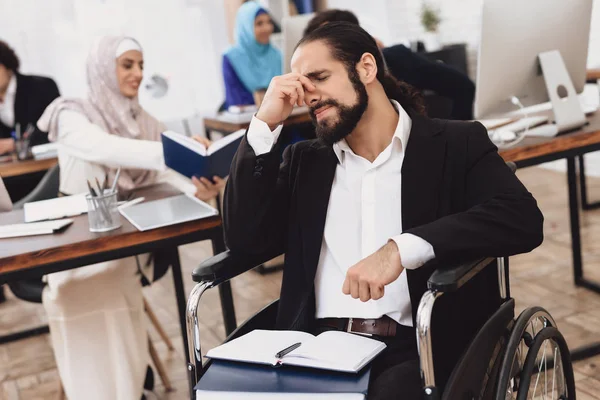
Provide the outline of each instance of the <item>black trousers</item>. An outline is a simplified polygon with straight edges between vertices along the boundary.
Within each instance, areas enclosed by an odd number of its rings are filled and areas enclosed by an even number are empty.
[[[411,400],[422,399],[423,388],[420,376],[419,361],[415,328],[398,325],[396,337],[382,339],[388,347],[372,362],[368,396],[368,400]]]
[[[368,395],[368,400],[413,400],[422,399],[423,388],[420,376],[419,361],[416,338],[416,332],[415,328],[398,325],[396,337],[386,338],[374,338],[385,342],[388,347],[372,361]],[[314,334],[318,334],[331,329],[331,328],[318,327]]]

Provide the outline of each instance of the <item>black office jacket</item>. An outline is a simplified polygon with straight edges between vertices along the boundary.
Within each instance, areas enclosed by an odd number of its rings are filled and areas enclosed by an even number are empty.
[[[48,105],[60,95],[59,90],[56,84],[51,78],[29,75],[23,75],[17,72],[16,76],[17,82],[17,90],[14,105],[15,124],[19,123],[23,131],[29,123],[33,124],[36,128],[31,138],[31,145],[36,145],[48,142],[47,133],[39,130],[36,125],[38,120]],[[15,130],[15,126],[9,127],[0,122],[0,139],[11,137],[11,132]]]
[[[465,122],[430,119],[411,112],[412,126],[402,168],[402,187],[401,202],[403,231],[421,237],[432,245],[436,256],[435,260],[415,270],[406,270],[414,323],[419,301],[426,289],[426,283],[433,270],[453,262],[484,257],[501,257],[529,251],[541,244],[543,237],[543,217],[534,199],[500,157],[482,125],[476,122]],[[331,147],[317,140],[300,142],[286,148],[281,166],[277,149],[257,157],[244,137],[233,162],[225,193],[224,222],[227,245],[233,251],[254,254],[286,253],[277,328],[310,331],[314,329],[315,313],[314,280],[319,258],[332,183],[338,161]],[[441,335],[434,337],[434,355],[442,353],[447,365],[436,367],[436,374],[444,381],[466,345],[481,324],[498,306],[500,301],[496,271],[489,269],[486,273],[458,293],[442,297],[436,307],[439,318],[434,323]]]

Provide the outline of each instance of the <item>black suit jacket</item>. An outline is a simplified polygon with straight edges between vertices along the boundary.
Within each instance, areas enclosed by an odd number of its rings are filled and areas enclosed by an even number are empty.
[[[47,133],[39,130],[36,125],[38,120],[48,105],[60,95],[57,85],[51,78],[29,75],[24,75],[16,73],[17,85],[17,89],[14,106],[15,122],[20,124],[23,131],[29,123],[33,124],[36,128],[31,138],[31,146],[48,142]],[[11,137],[11,133],[15,128],[14,126],[8,127],[0,122],[0,138],[7,138]]]
[[[534,199],[500,157],[482,125],[478,123],[431,119],[411,113],[412,127],[403,163],[401,204],[403,231],[419,236],[432,245],[436,256],[435,260],[415,270],[406,270],[414,320],[419,302],[426,289],[426,282],[434,269],[459,261],[487,257],[500,257],[530,251],[543,241],[543,217]],[[315,321],[314,280],[320,253],[331,187],[338,161],[332,148],[317,140],[300,142],[286,148],[281,166],[277,149],[257,157],[245,138],[234,159],[225,193],[224,222],[227,245],[233,251],[254,254],[286,254],[277,328],[312,331]],[[442,333],[438,343],[453,343],[444,357],[449,362],[441,375],[446,377],[465,346],[481,324],[498,306],[500,301],[496,271],[489,270],[458,293],[442,297],[436,307],[440,322],[434,321]],[[442,351],[434,336],[434,353]]]

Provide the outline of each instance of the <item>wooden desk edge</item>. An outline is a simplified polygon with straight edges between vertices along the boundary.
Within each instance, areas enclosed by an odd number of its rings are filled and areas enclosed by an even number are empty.
[[[34,268],[54,264],[97,253],[98,254],[121,250],[131,247],[163,241],[216,228],[222,224],[219,216],[209,218],[165,227],[147,231],[134,231],[118,235],[110,235],[85,241],[20,254],[0,259],[0,275],[18,271],[23,271]],[[85,251],[90,246],[94,247],[96,251]],[[64,254],[70,254],[66,258]]]
[[[58,158],[48,158],[50,159],[38,160],[30,160],[19,162],[12,162],[0,163],[0,176],[4,178],[13,177],[47,170],[51,168],[58,163]]]

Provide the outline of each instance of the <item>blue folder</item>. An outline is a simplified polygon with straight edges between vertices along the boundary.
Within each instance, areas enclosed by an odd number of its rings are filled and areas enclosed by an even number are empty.
[[[214,360],[194,389],[198,391],[217,392],[221,391],[234,392],[283,393],[348,393],[367,394],[371,366],[367,366],[357,374],[345,373],[317,369],[287,366],[276,368],[265,365],[243,363],[219,360]]]
[[[171,139],[163,134],[161,134],[165,164],[170,168],[189,178],[196,177],[204,177],[211,180],[215,176],[223,178],[229,174],[231,163],[243,136],[231,142],[211,155],[203,156],[194,151]]]

